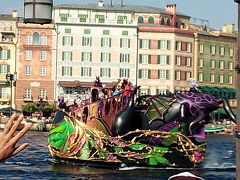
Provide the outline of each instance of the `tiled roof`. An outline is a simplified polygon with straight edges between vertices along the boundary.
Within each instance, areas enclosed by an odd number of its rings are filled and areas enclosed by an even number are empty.
[[[66,9],[89,9],[101,11],[122,11],[128,12],[143,13],[165,13],[167,14],[164,9],[141,5],[124,5],[122,6],[118,4],[113,4],[111,7],[111,4],[105,4],[102,7],[98,6],[98,3],[90,3],[88,4],[65,4],[57,5],[53,8],[58,9]],[[189,17],[189,16],[177,12],[177,15]]]

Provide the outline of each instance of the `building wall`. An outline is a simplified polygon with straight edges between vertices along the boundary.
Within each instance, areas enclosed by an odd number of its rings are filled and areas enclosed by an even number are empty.
[[[21,109],[26,103],[39,101],[41,97],[50,103],[53,103],[54,99],[54,70],[53,72],[55,58],[53,55],[52,51],[54,51],[53,47],[54,27],[53,25],[45,25],[27,24],[19,23],[18,26],[19,34],[17,69],[18,74],[17,78],[16,87],[16,108]],[[34,33],[39,33],[39,43],[34,43]],[[40,74],[40,67],[46,67],[45,73]],[[26,66],[31,66],[31,73],[26,73]],[[27,42],[28,37],[32,37],[32,43]],[[26,95],[25,89],[29,89],[31,92]],[[40,52],[44,52],[41,57],[44,56],[44,58],[40,59]],[[42,37],[45,37],[45,42],[42,41]],[[40,90],[45,91],[41,93],[40,94]],[[26,55],[30,52],[31,55]]]

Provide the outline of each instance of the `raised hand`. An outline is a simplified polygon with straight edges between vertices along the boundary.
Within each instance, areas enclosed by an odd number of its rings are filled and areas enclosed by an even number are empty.
[[[13,114],[8,121],[5,127],[3,132],[0,133],[0,162],[10,157],[15,155],[26,148],[29,144],[30,143],[24,143],[19,146],[16,146],[17,143],[19,139],[21,139],[31,127],[33,125],[27,125],[20,131],[15,135],[14,135],[18,128],[24,117],[21,113],[21,115]]]

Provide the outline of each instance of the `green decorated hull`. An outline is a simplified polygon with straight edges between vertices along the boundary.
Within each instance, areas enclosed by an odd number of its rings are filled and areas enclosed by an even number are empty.
[[[115,166],[119,166],[122,164],[129,166],[143,166],[166,167],[194,167],[205,159],[205,144],[199,145],[194,144],[190,139],[180,133],[160,132],[161,131],[140,130],[132,131],[122,136],[113,137],[105,134],[103,132],[89,126],[84,123],[79,121],[65,113],[65,114],[62,120],[52,126],[52,128],[49,133],[48,140],[48,145],[50,153],[57,158],[80,162],[89,163],[100,164],[111,167]]]

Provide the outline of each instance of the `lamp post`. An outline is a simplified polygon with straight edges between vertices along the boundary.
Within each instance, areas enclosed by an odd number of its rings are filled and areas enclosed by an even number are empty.
[[[233,0],[237,3],[238,7],[238,28],[237,45],[237,58],[236,56],[237,64],[236,68],[237,74],[237,116],[236,121],[237,125],[237,129],[235,133],[236,137],[236,175],[236,179],[240,179],[240,144],[240,0]]]
[[[12,89],[13,83],[15,80],[15,74],[13,74],[7,73],[6,76],[7,83],[10,85],[10,101],[9,99],[10,103],[10,117],[12,113]]]

